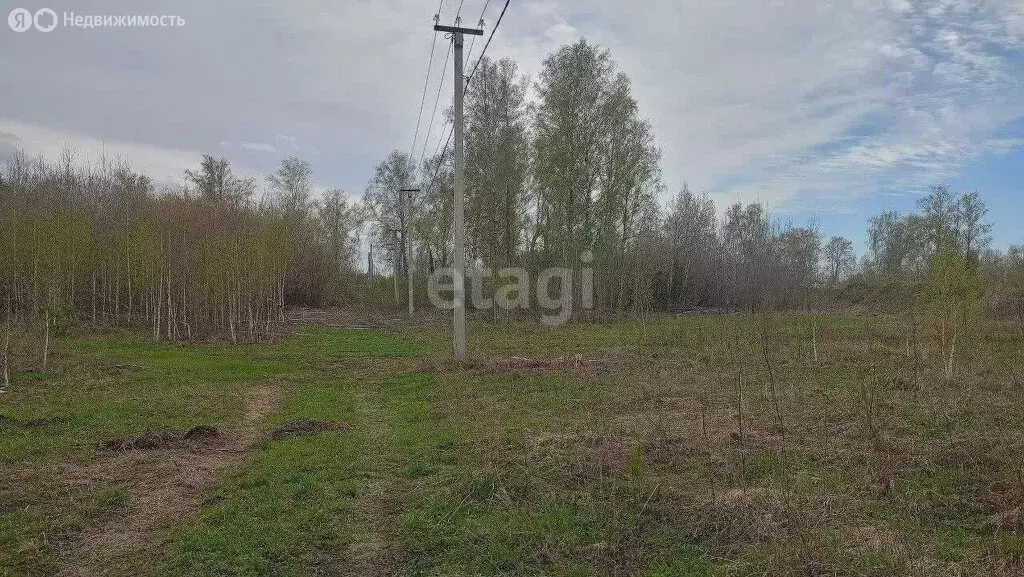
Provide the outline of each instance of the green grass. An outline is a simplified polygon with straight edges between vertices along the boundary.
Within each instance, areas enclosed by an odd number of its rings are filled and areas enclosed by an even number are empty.
[[[130,498],[123,488],[100,488],[99,496],[63,490],[57,464],[88,459],[96,443],[116,437],[160,429],[187,429],[200,424],[221,425],[239,420],[244,410],[244,393],[255,383],[271,378],[296,383],[297,392],[288,396],[278,420],[302,414],[315,418],[323,410],[343,420],[351,416],[352,402],[337,382],[316,376],[334,374],[333,363],[356,359],[416,356],[427,350],[422,341],[380,331],[313,329],[283,342],[261,345],[186,345],[150,342],[146,336],[107,335],[58,341],[52,358],[61,366],[50,374],[22,373],[14,375],[15,386],[3,399],[0,414],[19,421],[45,419],[53,421],[43,426],[24,427],[0,419],[0,466],[24,472],[24,480],[17,484],[0,482],[0,574],[39,575],[51,573],[57,540],[52,537],[75,533],[92,520],[124,508]],[[321,466],[333,463],[337,472],[349,466],[353,448],[335,432],[313,439],[283,441],[254,456],[266,470],[262,488],[270,495],[301,493],[306,485],[315,485]],[[223,530],[211,542],[221,539],[226,548],[249,530],[243,520],[247,506],[241,504],[212,516],[223,520]],[[304,466],[309,478],[289,477],[288,469]],[[206,567],[210,557],[196,552],[196,567]],[[273,511],[252,511],[251,522]],[[250,568],[258,573],[261,561],[254,559]],[[280,540],[287,532],[280,532],[270,540]],[[318,379],[328,384],[303,385]],[[331,517],[330,511],[323,511],[320,518]],[[358,430],[347,436],[358,439]]]
[[[249,458],[242,468],[215,487],[200,520],[179,531],[172,548],[172,560],[160,573],[166,575],[301,575],[308,560],[323,552],[336,551],[354,539],[347,521],[351,500],[364,484],[363,437],[351,399],[342,383],[301,386],[288,394],[283,411],[274,417],[281,422],[294,418],[311,418],[350,422],[350,430],[327,432],[316,436],[269,441]]]
[[[520,511],[502,506],[495,485],[496,479],[469,466],[465,449],[469,443],[457,424],[446,418],[439,404],[446,398],[435,375],[411,373],[385,379],[376,387],[384,405],[391,414],[392,449],[404,471],[411,467],[423,473],[403,485],[406,496],[399,531],[409,575],[481,574],[490,575],[517,572],[530,566],[530,561],[540,549],[580,545],[586,541],[589,523],[573,506],[541,504],[536,510]]]
[[[202,511],[176,525],[151,567],[157,575],[313,575],[378,570],[401,575],[607,575],[682,576],[843,573],[896,576],[924,566],[934,574],[985,575],[1024,569],[1019,507],[1024,495],[1018,479],[1024,410],[1007,374],[1019,363],[1007,335],[987,337],[1001,346],[971,348],[971,368],[946,385],[934,341],[924,336],[923,393],[910,385],[912,366],[905,354],[905,321],[892,318],[786,315],[771,318],[731,315],[552,327],[474,324],[471,348],[480,357],[577,355],[615,361],[590,368],[508,372],[482,364],[467,370],[412,358],[447,356],[449,337],[442,327],[415,327],[398,332],[309,328],[282,342],[243,346],[154,344],[143,336],[99,336],[60,341],[50,374],[20,374],[0,413],[19,420],[55,419],[31,428],[0,422],[0,463],[19,474],[0,486],[0,575],[52,574],[57,544],[132,507],[138,497],[132,484],[111,481],[68,494],[55,464],[89,461],[95,441],[149,429],[229,424],[241,418],[249,388],[268,381],[285,391],[280,405],[263,425],[266,429],[297,419],[346,422],[350,428],[304,437],[262,441],[203,495]],[[777,398],[770,395],[762,339],[767,335]],[[738,433],[737,374],[743,389],[743,438]],[[815,360],[809,339],[816,331],[819,358]],[[873,387],[873,405],[865,405],[864,392]]]

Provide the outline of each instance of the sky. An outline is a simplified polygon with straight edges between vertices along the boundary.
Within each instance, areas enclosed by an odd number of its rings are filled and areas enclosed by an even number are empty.
[[[683,185],[709,193],[722,211],[731,202],[763,202],[781,222],[816,222],[826,235],[847,235],[862,253],[867,219],[885,209],[908,212],[932,184],[947,184],[957,191],[979,191],[990,207],[997,247],[1024,242],[1024,69],[1024,0],[647,0],[512,0],[487,54],[516,60],[522,73],[535,78],[546,55],[581,38],[607,47],[620,70],[630,76],[642,114],[651,121],[660,148],[667,195]],[[310,161],[320,188],[339,188],[359,198],[376,165],[394,149],[430,154],[446,135],[440,110],[431,125],[435,97],[443,110],[450,102],[453,81],[447,40],[431,31],[439,0],[38,0],[0,0],[2,16],[17,8],[52,8],[61,22],[52,32],[0,30],[0,160],[17,149],[53,158],[69,143],[83,162],[120,157],[158,181],[179,182],[204,152],[228,158],[237,172],[258,177],[274,170],[284,156],[296,154]],[[180,15],[182,26],[84,28],[64,25],[65,12],[80,15]],[[439,19],[450,24],[461,4],[464,25],[475,25],[481,14],[488,34],[504,4],[503,0],[442,0]],[[418,134],[415,129],[426,79],[427,98]],[[482,48],[482,39],[466,57],[472,63]],[[429,77],[430,47],[436,46]]]

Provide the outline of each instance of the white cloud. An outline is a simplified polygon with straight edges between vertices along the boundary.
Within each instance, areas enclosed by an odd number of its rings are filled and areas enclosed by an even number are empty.
[[[135,142],[103,141],[87,136],[59,131],[11,120],[0,119],[0,152],[20,150],[31,158],[40,157],[51,160],[57,159],[65,149],[71,149],[75,164],[84,167],[99,167],[105,162],[109,164],[124,163],[136,171],[152,178],[159,185],[181,185],[186,170],[194,170],[198,167],[202,154],[198,151],[163,148]],[[232,171],[239,176],[253,179],[258,185],[265,181],[265,172],[237,163],[232,163]],[[336,187],[317,182],[313,186],[313,197],[318,200],[323,193]],[[239,147],[246,150],[265,151],[265,143],[252,143],[242,142]],[[223,141],[219,144],[224,147],[231,146],[229,142]],[[351,199],[357,199],[349,192]]]
[[[1013,27],[1022,4],[1012,2],[984,4],[941,0],[890,2],[888,8],[874,3],[797,1],[771,4],[732,1],[678,5],[675,14],[665,6],[646,6],[627,17],[621,4],[588,3],[586,8],[614,26],[597,29],[588,36],[614,48],[612,53],[634,80],[641,106],[651,116],[664,152],[665,171],[670,188],[687,179],[692,186],[709,188],[719,200],[757,200],[781,207],[819,206],[815,199],[871,194],[885,187],[927,185],[955,174],[968,161],[1016,145],[996,136],[1000,128],[1024,116],[1024,67]]]
[[[1024,3],[1019,0],[797,0],[766,2],[743,0],[651,0],[641,4],[616,0],[524,0],[510,5],[488,55],[515,58],[524,72],[535,77],[546,54],[582,36],[610,48],[621,69],[631,76],[642,111],[651,119],[663,153],[664,174],[671,190],[686,180],[695,188],[706,188],[721,199],[761,200],[782,208],[847,206],[835,199],[927,184],[956,173],[966,161],[1021,145],[999,131],[1024,113]],[[182,1],[175,7],[190,24],[174,31],[92,31],[87,34],[0,35],[0,50],[20,55],[0,62],[0,90],[20,126],[0,128],[28,141],[65,139],[130,143],[130,152],[158,170],[176,175],[197,162],[199,152],[232,148],[254,153],[243,156],[261,174],[274,169],[280,153],[311,156],[319,180],[361,191],[377,162],[393,149],[407,150],[412,139],[432,37],[430,29],[434,6],[416,0],[261,3]],[[452,97],[451,61],[443,71],[447,41],[438,36],[417,150],[432,151],[447,135],[440,111],[431,130],[428,116],[439,93],[442,112]],[[463,22],[474,25],[484,0],[465,0]],[[125,0],[97,0],[93,11],[116,13]],[[485,18],[488,34],[504,2],[491,2]],[[450,21],[461,0],[444,0],[441,20]],[[261,142],[242,142],[231,135],[250,135]],[[478,55],[486,36],[475,41],[474,53]]]
[[[181,182],[186,169],[193,169],[198,165],[201,154],[197,151],[166,148],[142,143],[100,140],[90,136],[60,131],[8,119],[0,119],[0,133],[8,133],[16,136],[15,146],[29,156],[55,160],[67,147],[72,150],[78,163],[82,165],[101,166],[105,158],[108,163],[126,162],[135,170],[148,175],[158,182]]]
[[[278,149],[273,145],[269,143],[259,142],[243,142],[239,144],[241,149],[247,151],[255,152],[278,153]]]

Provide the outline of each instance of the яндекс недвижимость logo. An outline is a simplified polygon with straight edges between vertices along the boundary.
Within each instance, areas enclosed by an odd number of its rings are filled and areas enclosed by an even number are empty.
[[[143,28],[148,27],[169,28],[185,26],[185,20],[181,16],[161,14],[78,14],[74,12],[64,11],[60,21],[56,12],[49,8],[41,8],[33,12],[24,8],[15,8],[8,14],[8,25],[14,31],[20,33],[28,31],[33,27],[40,32],[50,32],[60,24],[67,28],[80,28],[84,29],[101,28]]]
[[[25,32],[34,26],[39,32],[51,32],[58,24],[56,12],[49,8],[42,8],[33,13],[27,9],[23,8],[15,8],[9,13],[8,20],[9,27],[16,32]]]

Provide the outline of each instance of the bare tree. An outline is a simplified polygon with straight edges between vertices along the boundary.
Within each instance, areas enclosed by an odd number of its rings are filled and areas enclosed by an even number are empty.
[[[845,238],[836,236],[831,238],[824,248],[824,256],[826,263],[827,276],[829,283],[833,286],[837,285],[845,276],[852,272],[856,264],[856,259],[852,241]]]
[[[406,216],[402,206],[401,189],[412,188],[416,172],[413,162],[407,153],[396,150],[377,166],[375,173],[364,193],[364,205],[371,228],[372,240],[376,246],[389,249],[384,256],[385,262],[391,266],[395,279],[404,272],[404,252],[402,248],[405,244]]]

